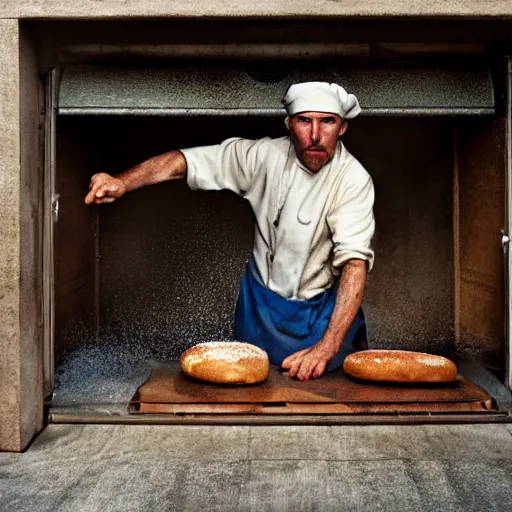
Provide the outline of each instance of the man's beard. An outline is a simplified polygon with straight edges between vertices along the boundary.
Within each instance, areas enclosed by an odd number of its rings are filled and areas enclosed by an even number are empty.
[[[331,157],[325,148],[321,146],[311,146],[303,150],[300,154],[300,159],[303,164],[312,172],[317,172],[325,165],[330,161]]]

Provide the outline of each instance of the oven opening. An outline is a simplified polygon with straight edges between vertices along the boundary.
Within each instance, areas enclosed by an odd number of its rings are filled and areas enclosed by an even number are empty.
[[[327,422],[355,416],[384,420],[457,414],[473,418],[498,412],[497,398],[507,395],[501,382],[503,339],[499,305],[503,298],[501,268],[494,252],[483,253],[479,248],[488,246],[488,233],[502,213],[497,157],[492,146],[497,123],[491,118],[415,117],[361,117],[351,122],[343,140],[349,151],[359,159],[372,176],[376,191],[375,213],[377,229],[373,244],[377,260],[369,279],[363,306],[367,319],[370,347],[419,351],[443,355],[456,361],[466,386],[461,395],[447,396],[444,388],[408,389],[358,382],[336,373],[319,380],[322,393],[311,383],[294,382],[267,399],[256,388],[232,402],[228,399],[200,400],[201,390],[183,389],[178,360],[184,350],[200,342],[233,339],[233,315],[241,277],[252,247],[254,220],[248,203],[230,192],[192,192],[184,182],[170,182],[138,190],[109,205],[86,207],[83,202],[91,175],[98,172],[118,173],[149,157],[173,149],[218,143],[231,136],[252,138],[285,136],[286,130],[281,117],[249,116],[232,117],[86,116],[58,116],[56,134],[56,180],[60,204],[59,218],[54,228],[55,270],[55,387],[48,404],[53,421],[108,421],[109,417],[130,421],[178,421],[179,417],[197,421],[256,422],[268,421]],[[152,399],[149,377],[160,376],[176,393],[164,404]]]

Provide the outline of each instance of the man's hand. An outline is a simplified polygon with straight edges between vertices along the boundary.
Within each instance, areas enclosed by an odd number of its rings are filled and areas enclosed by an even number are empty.
[[[317,379],[324,373],[328,362],[337,352],[328,344],[322,340],[312,347],[299,351],[287,357],[282,363],[282,368],[287,369],[287,375],[292,378],[295,377],[299,380],[309,380],[310,378]]]
[[[183,154],[179,151],[171,151],[166,153],[153,157],[116,176],[112,176],[108,174],[104,173],[95,174],[92,178],[89,186],[90,190],[85,199],[85,204],[94,204],[110,203],[122,196],[127,192],[135,190],[142,187],[159,183],[169,180],[182,179],[186,177],[187,163]]]
[[[105,173],[100,173],[92,176],[91,181],[89,186],[90,190],[85,199],[85,203],[88,205],[93,203],[96,204],[110,203],[117,199],[126,193],[127,188],[124,182],[120,179]]]
[[[355,317],[362,301],[366,280],[366,261],[354,259],[347,262],[343,267],[339,288],[337,293],[336,302],[328,327],[322,339],[312,347],[292,354],[283,361],[282,367],[289,370],[288,377],[296,377],[300,380],[318,379],[325,371],[327,364],[339,351],[347,332]]]

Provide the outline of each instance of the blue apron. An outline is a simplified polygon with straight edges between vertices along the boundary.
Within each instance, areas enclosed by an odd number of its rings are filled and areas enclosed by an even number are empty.
[[[235,339],[252,343],[268,353],[271,364],[278,365],[289,355],[312,346],[321,340],[328,326],[335,304],[338,284],[308,300],[287,299],[272,291],[263,285],[253,261],[251,259],[243,276],[235,313]],[[360,308],[346,335],[340,350],[328,364],[327,371],[331,371],[341,366],[346,356],[353,352],[367,348],[366,326],[363,312]]]

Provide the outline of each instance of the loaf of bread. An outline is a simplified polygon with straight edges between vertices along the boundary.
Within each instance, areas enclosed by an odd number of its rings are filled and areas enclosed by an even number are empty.
[[[181,356],[181,367],[184,372],[191,377],[212,383],[229,384],[252,384],[265,381],[269,374],[270,365],[267,353],[255,345],[241,342],[206,342],[194,346],[184,352]]]
[[[453,362],[446,358],[425,353],[397,350],[365,350],[347,356],[342,367],[346,373],[359,379],[398,383],[446,383],[455,381],[457,377],[457,367]]]

